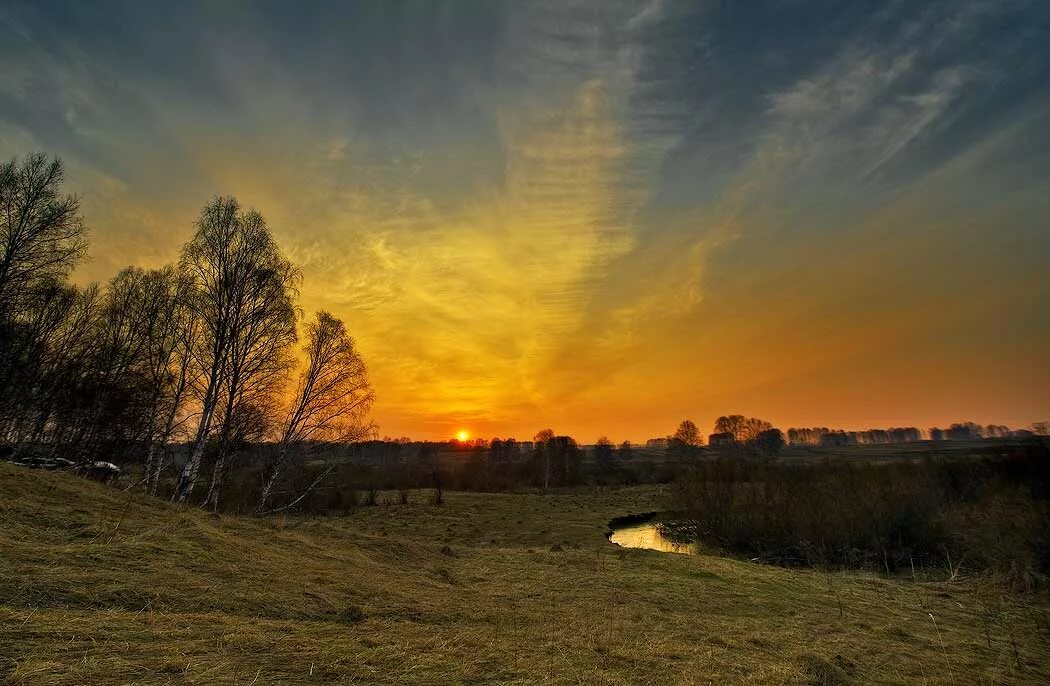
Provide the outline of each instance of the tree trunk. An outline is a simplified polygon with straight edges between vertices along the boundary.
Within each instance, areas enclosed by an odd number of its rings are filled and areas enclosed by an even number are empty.
[[[144,466],[144,475],[143,490],[148,493],[150,490],[151,480],[154,470],[154,462],[159,441],[151,439],[147,453]]]
[[[163,470],[165,461],[163,451],[154,463],[152,472],[147,475],[148,482],[147,483],[148,494],[152,496],[156,496],[159,483],[159,479],[160,475]],[[167,446],[166,440],[161,447],[166,450]]]
[[[213,468],[213,472],[207,495],[201,508],[210,508],[214,511],[218,510],[219,495],[222,483],[223,476],[225,469],[225,449],[221,448],[217,457]]]
[[[204,451],[207,438],[209,432],[213,407],[207,407],[202,414],[201,421],[198,428],[196,440],[190,456],[183,468],[178,481],[172,500],[180,503],[184,503],[195,485]]]
[[[281,446],[279,455],[269,476],[263,488],[256,513],[261,514],[264,512],[269,498],[274,487],[279,477],[285,461],[287,453],[287,442],[283,441]]]
[[[207,495],[202,507],[206,508],[211,506],[213,510],[217,510],[219,494],[221,488],[229,446],[234,413],[237,406],[237,398],[234,389],[238,388],[239,374],[235,373],[230,383],[230,390],[219,435],[218,448],[215,464]]]

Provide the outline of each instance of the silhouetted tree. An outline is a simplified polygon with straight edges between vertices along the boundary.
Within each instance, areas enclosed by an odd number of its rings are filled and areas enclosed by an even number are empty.
[[[728,416],[720,416],[716,421],[714,427],[714,434],[727,433],[732,435],[735,441],[740,442],[752,441],[763,431],[773,428],[769,422],[757,418],[740,415],[730,415]]]
[[[542,485],[545,491],[549,488],[552,466],[552,460],[554,432],[550,428],[539,431],[534,437],[534,453],[541,465]]]
[[[305,350],[308,364],[300,376],[295,395],[283,428],[277,456],[270,468],[261,494],[258,511],[265,511],[273,488],[287,464],[290,451],[308,441],[323,440],[345,442],[359,441],[372,436],[376,428],[367,418],[374,399],[374,393],[369,383],[365,365],[342,321],[322,310],[307,327]]]
[[[146,324],[144,328],[146,373],[150,389],[148,446],[145,461],[143,484],[148,492],[155,494],[161,472],[164,467],[168,443],[186,418],[185,408],[189,387],[195,379],[192,356],[200,323],[187,308],[187,297],[192,284],[187,276],[172,266],[146,271],[141,282],[144,292],[142,300]]]
[[[234,198],[217,198],[202,209],[194,238],[184,247],[180,266],[191,280],[187,301],[191,314],[201,322],[199,344],[193,354],[201,372],[197,389],[200,403],[198,427],[191,452],[179,478],[173,499],[184,503],[196,483],[205,447],[218,420],[218,452],[207,503],[216,504],[230,438],[241,405],[258,405],[274,391],[288,364],[287,349],[294,342],[296,313],[291,299],[300,274],[280,253],[262,217],[254,210],[243,211]]]
[[[703,445],[703,438],[695,424],[689,420],[685,420],[680,423],[678,428],[672,437],[672,441],[691,448]]]
[[[10,363],[7,375],[9,381],[0,388],[5,394],[3,418],[7,439],[19,445],[19,452],[36,448],[46,442],[50,442],[53,456],[62,440],[68,441],[84,416],[84,409],[89,400],[84,385],[85,368],[95,340],[95,315],[100,292],[95,285],[82,289],[66,284],[53,282],[36,287],[37,307],[20,315],[13,329],[15,335],[9,347],[1,349]]]
[[[768,457],[773,457],[779,454],[785,444],[782,432],[778,429],[772,428],[761,431],[754,440],[755,446],[759,453]]]
[[[36,152],[19,161],[16,157],[0,165],[0,430],[3,438],[16,444],[39,441],[50,431],[53,439],[59,400],[68,405],[76,398],[75,394],[58,395],[60,384],[78,377],[73,367],[86,351],[90,333],[79,316],[91,312],[82,305],[96,293],[92,288],[81,291],[65,283],[66,276],[85,251],[84,229],[77,198],[60,193],[65,171],[61,162]],[[75,319],[81,328],[70,328]]]
[[[613,471],[614,467],[614,445],[607,437],[603,436],[596,440],[594,451],[595,459],[599,473],[602,475],[606,475]]]
[[[734,440],[741,440],[745,419],[744,415],[729,415],[727,416],[721,416],[716,419],[713,433],[720,434],[729,434],[733,436]]]
[[[953,423],[945,433],[945,437],[952,440],[980,439],[983,435],[984,431],[983,427],[973,422],[965,422],[961,423]]]
[[[984,429],[984,436],[990,438],[999,438],[1009,436],[1012,430],[1008,426],[989,424]]]
[[[121,453],[120,448],[149,440],[154,408],[151,402],[152,381],[149,368],[148,331],[158,313],[154,310],[145,287],[145,271],[130,266],[118,273],[106,286],[94,318],[93,346],[79,384],[91,402],[83,408],[84,415],[78,424],[75,442],[89,459],[97,459],[107,452],[111,460]]]
[[[85,250],[84,230],[77,197],[61,194],[61,185],[64,179],[64,169],[60,160],[38,153],[28,155],[21,163],[16,157],[0,165],[0,320],[7,320],[14,313],[28,310],[33,300],[33,284],[64,279]]]

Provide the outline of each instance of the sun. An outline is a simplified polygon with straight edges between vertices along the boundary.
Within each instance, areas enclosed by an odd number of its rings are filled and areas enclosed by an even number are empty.
[[[457,432],[456,437],[459,442],[466,442],[470,437],[469,432],[461,429]]]

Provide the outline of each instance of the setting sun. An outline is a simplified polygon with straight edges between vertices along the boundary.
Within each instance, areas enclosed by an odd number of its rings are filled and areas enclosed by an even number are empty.
[[[463,430],[459,430],[456,435],[457,440],[460,442],[466,442],[470,437],[469,431]]]

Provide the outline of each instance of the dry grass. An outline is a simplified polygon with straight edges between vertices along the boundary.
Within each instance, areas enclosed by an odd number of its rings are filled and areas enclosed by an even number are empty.
[[[724,559],[621,550],[604,541],[604,523],[614,515],[657,509],[662,492],[652,488],[558,496],[449,493],[443,506],[426,505],[428,493],[413,493],[409,504],[374,507],[343,518],[256,520],[214,516],[170,506],[63,475],[0,465],[0,676],[9,684],[536,683],[653,684],[1050,683],[1050,616],[1045,598],[1017,599],[981,583],[925,584],[767,567]]]

